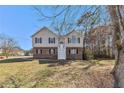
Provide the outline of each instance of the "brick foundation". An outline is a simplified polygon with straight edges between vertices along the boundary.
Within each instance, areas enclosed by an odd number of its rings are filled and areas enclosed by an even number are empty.
[[[70,48],[72,47],[67,47],[66,50],[66,58],[69,60],[81,60],[82,58],[82,48],[78,47],[74,47]],[[78,53],[76,54],[72,54],[68,52],[72,49],[77,49],[78,51]]]
[[[33,48],[33,57],[36,59],[57,59],[57,47],[37,47]],[[42,54],[36,54],[36,49],[41,49],[42,50]],[[55,54],[51,54],[49,53],[49,49],[55,49]]]
[[[33,50],[33,57],[36,59],[57,59],[57,54],[58,56],[57,51],[57,47],[34,47]],[[82,58],[82,48],[78,47],[74,47],[70,48],[72,47],[67,47],[66,50],[66,59],[69,60],[81,60]],[[72,49],[77,49],[78,51],[78,53],[76,54],[71,54],[69,51]],[[54,49],[55,50],[54,54],[50,54],[49,51],[49,49]],[[42,53],[40,54],[36,54],[36,51],[37,49],[42,50]]]

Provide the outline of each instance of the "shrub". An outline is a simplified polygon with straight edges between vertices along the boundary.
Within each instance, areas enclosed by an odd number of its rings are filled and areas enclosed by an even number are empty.
[[[91,50],[87,49],[85,52],[86,58],[87,60],[94,59],[94,56]]]

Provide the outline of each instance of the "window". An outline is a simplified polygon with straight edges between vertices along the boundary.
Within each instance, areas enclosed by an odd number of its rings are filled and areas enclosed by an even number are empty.
[[[38,54],[42,54],[42,49],[39,49]]]
[[[42,54],[42,49],[36,49],[36,54]]]
[[[55,43],[55,38],[49,38],[49,45],[51,43]]]
[[[49,49],[49,54],[55,54],[55,49]]]
[[[72,54],[78,54],[78,49],[71,49],[70,52]]]
[[[38,37],[37,39],[37,43],[40,43],[40,39]]]
[[[35,43],[42,43],[42,38],[41,37],[39,38],[35,38]]]
[[[38,49],[38,54],[40,54],[40,49]]]
[[[77,37],[73,35],[71,38],[68,38],[68,43],[74,43],[72,44],[80,43],[80,38],[75,38]]]
[[[72,36],[71,43],[76,43],[76,36]]]
[[[40,43],[42,43],[42,38],[40,38]]]

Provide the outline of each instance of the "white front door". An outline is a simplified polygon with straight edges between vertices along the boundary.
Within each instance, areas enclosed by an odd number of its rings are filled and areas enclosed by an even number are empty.
[[[65,60],[66,58],[66,46],[63,44],[59,44],[58,49],[58,60]]]

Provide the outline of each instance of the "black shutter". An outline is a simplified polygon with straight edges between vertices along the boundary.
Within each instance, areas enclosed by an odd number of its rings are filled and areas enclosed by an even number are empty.
[[[54,38],[54,44],[55,42],[55,36]]]
[[[70,53],[70,48],[69,50],[69,55]]]
[[[80,38],[78,38],[78,43],[80,43]]]
[[[35,43],[37,43],[37,38],[35,38]]]
[[[42,48],[40,51],[40,54],[42,54]]]
[[[78,53],[78,49],[76,49],[77,55]]]
[[[49,44],[50,42],[50,37],[48,40]]]
[[[38,54],[38,49],[36,49],[36,54]]]
[[[42,43],[42,38],[40,38],[40,43]]]
[[[68,43],[70,43],[69,40],[70,42],[70,38],[68,38]]]

